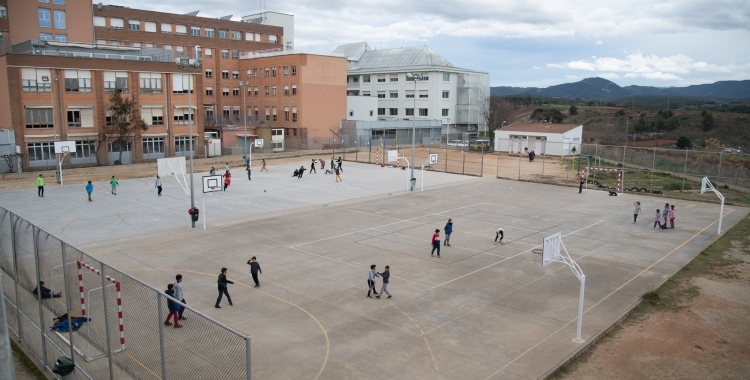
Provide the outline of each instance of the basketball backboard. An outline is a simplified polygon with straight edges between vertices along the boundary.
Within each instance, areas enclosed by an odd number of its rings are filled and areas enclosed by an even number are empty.
[[[158,170],[158,174],[160,177],[164,177],[180,175],[184,175],[186,172],[186,162],[185,157],[172,157],[168,158],[163,158],[157,159]]]
[[[75,153],[76,151],[76,146],[75,141],[55,141],[54,144],[55,152],[56,154],[71,153]]]
[[[388,161],[391,162],[398,161],[399,159],[399,154],[397,150],[388,150]]]
[[[431,153],[430,155],[429,153],[429,157],[428,161],[430,165],[433,165],[438,163],[438,154],[436,153]]]
[[[255,139],[254,142],[256,148],[262,148],[264,145],[264,139]]]
[[[543,267],[553,262],[558,262],[562,261],[561,253],[560,249],[561,237],[561,233],[559,232],[548,236],[544,238],[543,245],[543,252],[542,265]]]
[[[703,194],[707,191],[709,191],[713,190],[709,179],[707,178],[709,177],[705,177],[702,179],[701,190],[701,194]]]
[[[203,189],[203,193],[208,193],[222,190],[222,175],[210,175],[202,177]]]

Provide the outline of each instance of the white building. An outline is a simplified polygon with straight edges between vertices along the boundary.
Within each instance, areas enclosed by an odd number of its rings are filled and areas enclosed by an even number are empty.
[[[495,130],[495,137],[494,147],[496,152],[520,153],[527,153],[533,151],[537,154],[558,155],[568,155],[576,152],[580,154],[582,138],[583,126],[570,124],[530,123],[515,123],[500,129]]]
[[[294,46],[294,15],[267,11],[249,15],[242,17],[242,22],[283,27],[283,33],[282,40],[284,45],[283,48],[288,49],[292,49]]]
[[[359,121],[374,121],[378,120],[377,110],[378,106],[378,99],[374,97],[354,96],[347,96],[347,107],[348,107],[346,120],[350,121],[354,120]]]
[[[372,50],[366,42],[338,46],[334,53],[344,54],[348,61],[347,95],[351,97],[374,97],[378,99],[377,115],[378,120],[440,120],[444,131],[448,133],[473,133],[487,130],[486,124],[481,116],[480,104],[488,99],[490,92],[490,78],[488,73],[456,67],[428,47],[414,47],[379,50]],[[354,109],[360,105],[352,103],[348,109],[357,114],[370,111]],[[415,82],[407,79],[407,72],[421,78]]]

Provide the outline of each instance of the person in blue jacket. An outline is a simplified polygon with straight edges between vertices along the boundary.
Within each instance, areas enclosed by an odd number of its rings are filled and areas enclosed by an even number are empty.
[[[452,233],[452,228],[453,226],[452,219],[449,219],[444,228],[445,238],[444,245],[446,246],[450,246],[449,242],[451,233]]]
[[[91,193],[92,195],[93,190],[93,186],[92,181],[88,181],[88,183],[86,186],[86,191],[88,195],[88,201],[91,202],[92,202]]]

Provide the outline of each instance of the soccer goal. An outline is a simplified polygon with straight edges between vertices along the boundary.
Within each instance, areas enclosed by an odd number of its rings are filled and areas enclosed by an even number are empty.
[[[616,172],[618,177],[617,178],[617,186],[616,190],[618,194],[623,192],[624,175],[624,169],[619,169],[600,167],[584,167],[586,180],[586,189],[588,189],[588,178],[591,174],[592,170],[593,171]]]
[[[75,347],[76,351],[87,361],[91,361],[107,355],[107,325],[105,319],[113,313],[106,309],[101,292],[107,291],[109,295],[114,291],[116,304],[119,335],[119,348],[117,348],[116,339],[113,335],[109,337],[115,345],[111,347],[111,354],[125,351],[125,340],[121,290],[119,281],[107,275],[104,276],[107,285],[101,286],[102,275],[100,270],[78,259],[77,264],[81,309],[81,317],[90,318],[79,331],[88,338],[83,345]],[[107,306],[114,306],[112,300],[108,300]],[[97,276],[85,275],[92,271]],[[91,285],[87,291],[86,284]],[[110,325],[110,331],[115,329]]]
[[[701,190],[701,195],[708,191],[712,191],[717,195],[721,202],[720,214],[719,218],[718,229],[719,236],[721,233],[723,214],[725,197],[714,187],[708,177],[703,177],[702,181]]]

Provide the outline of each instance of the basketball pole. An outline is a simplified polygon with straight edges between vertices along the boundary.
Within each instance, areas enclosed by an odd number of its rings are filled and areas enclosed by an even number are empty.
[[[205,232],[206,228],[206,216],[205,197],[205,192],[203,192],[202,197],[202,207],[204,211],[203,212],[203,229]]]

